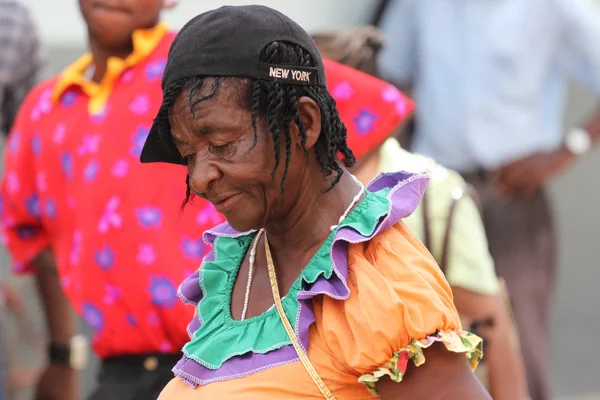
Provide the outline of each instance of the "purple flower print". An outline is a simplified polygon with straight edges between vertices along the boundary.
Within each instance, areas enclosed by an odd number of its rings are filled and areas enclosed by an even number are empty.
[[[135,156],[137,160],[141,154],[144,144],[149,133],[150,128],[147,126],[138,126],[136,132],[132,138],[134,144],[131,150],[131,154]]]
[[[184,255],[184,258],[189,259],[197,260],[201,260],[204,255],[205,251],[205,247],[202,238],[194,239],[188,237],[184,237],[182,241],[181,248]]]
[[[17,234],[19,238],[23,240],[27,240],[31,239],[35,237],[37,232],[35,228],[27,226],[21,226],[17,228]]]
[[[376,120],[378,119],[377,115],[376,115],[365,109],[363,109],[358,116],[354,117],[353,119],[356,125],[358,132],[363,135],[367,133],[372,130]]]
[[[24,199],[25,206],[29,214],[37,218],[41,216],[40,204],[40,200],[38,195],[35,193]]]
[[[149,290],[151,294],[153,303],[158,306],[171,308],[176,302],[178,300],[176,288],[170,280],[164,277],[160,277],[152,276],[150,279],[150,283]]]
[[[407,105],[403,98],[402,94],[397,88],[392,85],[390,85],[383,89],[381,93],[382,97],[386,102],[391,103],[395,103],[397,113],[400,115],[405,115],[407,112]]]
[[[111,249],[109,245],[106,245],[99,250],[96,250],[94,254],[94,260],[97,265],[104,271],[108,270],[114,266],[114,262],[115,254]]]
[[[128,171],[128,165],[127,161],[123,160],[119,160],[117,161],[116,161],[111,170],[111,174],[116,178],[123,178],[127,175]]]
[[[57,206],[55,201],[51,199],[46,199],[45,209],[45,213],[47,217],[52,219],[57,217]]]
[[[93,181],[96,177],[99,169],[99,165],[97,161],[93,160],[88,163],[88,164],[84,171],[84,177],[85,181],[89,182]]]
[[[153,228],[160,228],[161,223],[162,219],[162,213],[160,209],[155,207],[148,206],[140,209],[136,210],[136,214],[139,222],[141,226],[142,226],[146,229]]]
[[[6,190],[10,193],[15,193],[19,192],[20,188],[20,180],[18,176],[15,172],[8,172],[6,176]]]
[[[71,90],[67,90],[63,96],[62,95],[61,102],[62,106],[66,108],[74,104],[76,100],[77,96],[75,92],[76,91]]]
[[[64,140],[66,136],[66,126],[62,123],[57,125],[53,133],[52,138],[53,142],[56,144],[61,144]]]
[[[115,286],[111,284],[106,284],[105,287],[105,295],[103,299],[104,304],[108,306],[112,305],[121,297],[121,293],[119,289]]]
[[[80,260],[82,248],[82,241],[83,235],[81,230],[76,230],[73,234],[73,242],[71,250],[69,254],[69,261],[72,266],[77,266]]]
[[[131,70],[126,70],[121,77],[121,83],[125,83],[124,84],[131,82],[133,80],[134,74]]]
[[[41,153],[42,145],[42,143],[41,138],[39,134],[35,134],[32,138],[31,141],[31,145],[32,153],[37,156]]]
[[[143,265],[150,265],[156,262],[157,255],[155,250],[152,244],[141,244],[138,248],[138,252],[136,258],[139,263]]]
[[[400,92],[396,87],[392,85],[388,85],[382,90],[381,95],[384,101],[388,103],[393,103],[398,101],[402,99],[402,96]]]
[[[77,155],[80,156],[87,154],[93,153],[97,153],[101,137],[102,136],[98,135],[87,134],[83,136],[82,143],[77,150]]]
[[[10,138],[8,142],[8,148],[9,152],[13,153],[17,152],[19,147],[20,141],[20,132],[16,131],[14,131],[10,134]]]
[[[132,314],[127,314],[126,316],[126,320],[132,327],[136,327],[137,325],[137,321],[136,317]]]
[[[337,101],[345,101],[350,100],[354,92],[350,84],[346,81],[342,81],[333,88],[331,93],[333,98]]]
[[[61,168],[67,179],[68,180],[72,180],[73,176],[73,158],[70,153],[66,152],[62,153],[60,158]]]
[[[120,229],[122,225],[122,219],[121,214],[117,213],[117,209],[120,203],[120,199],[116,196],[110,198],[105,207],[105,210],[98,224],[98,231],[103,234],[107,233],[111,227],[118,229]]]
[[[129,108],[132,113],[138,115],[143,115],[147,113],[149,109],[150,105],[150,97],[146,94],[139,94],[135,96],[134,100],[130,103]]]
[[[146,76],[148,80],[152,80],[154,79],[161,78],[163,74],[166,64],[166,59],[161,59],[149,64],[146,70]]]
[[[33,122],[38,121],[42,115],[47,114],[51,110],[52,104],[51,105],[52,87],[44,91],[40,96],[37,102],[32,109],[30,117]]]
[[[101,311],[96,307],[90,303],[86,302],[82,304],[83,318],[90,327],[97,333],[102,330],[104,323],[104,319]]]

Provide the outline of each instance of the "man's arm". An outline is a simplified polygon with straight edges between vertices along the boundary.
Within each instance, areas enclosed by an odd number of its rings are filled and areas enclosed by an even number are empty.
[[[555,14],[560,17],[561,41],[561,61],[573,77],[600,95],[600,36],[600,2],[596,0],[580,0],[576,1],[566,0],[554,0],[556,10]],[[600,141],[600,107],[581,127],[588,132],[593,143]]]
[[[44,249],[33,261],[36,271],[36,279],[38,288],[42,299],[47,320],[51,343],[62,345],[69,345],[71,338],[77,333],[77,329],[71,305],[70,304],[62,289],[54,257],[50,249]]]
[[[50,344],[64,346],[70,346],[70,342],[77,332],[76,322],[72,308],[62,289],[54,257],[50,249],[44,249],[32,262],[36,270],[36,280],[43,304],[50,336]],[[78,375],[70,366],[63,362],[57,363],[50,360],[49,365],[41,377],[38,385],[35,400],[75,400],[78,396]]]

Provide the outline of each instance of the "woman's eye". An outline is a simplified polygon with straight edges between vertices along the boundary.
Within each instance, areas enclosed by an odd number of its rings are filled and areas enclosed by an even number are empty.
[[[188,165],[194,160],[195,156],[195,154],[191,154],[187,155],[183,156],[183,157]]]
[[[226,143],[228,144],[220,145],[214,145],[210,147],[210,150],[213,154],[222,156],[227,154],[231,148],[230,143]]]

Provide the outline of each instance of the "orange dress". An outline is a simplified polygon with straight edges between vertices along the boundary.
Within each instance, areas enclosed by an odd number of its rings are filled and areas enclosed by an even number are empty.
[[[462,331],[449,286],[430,254],[400,220],[414,209],[425,186],[426,177],[403,174],[391,174],[374,181],[367,196],[332,234],[317,253],[284,299],[284,309],[313,365],[334,396],[339,399],[376,399],[376,381],[387,374],[396,382],[401,381],[409,362],[419,365],[426,361],[422,349],[437,341],[442,342],[449,351],[465,353],[474,369],[481,357],[481,338]],[[182,285],[180,291],[182,299],[197,304],[198,319],[189,326],[193,345],[183,349],[186,355],[174,370],[177,375],[162,392],[158,400],[235,399],[317,399],[323,397],[285,338],[277,313],[272,309],[262,315],[243,321],[233,321],[229,311],[230,287],[235,281],[238,265],[256,233],[236,233],[227,226],[208,232],[209,241],[214,240],[216,255],[209,256],[195,277]],[[289,357],[275,357],[290,348]],[[309,321],[303,336],[303,320]],[[308,307],[312,318],[304,318]],[[222,312],[217,310],[223,302]]]

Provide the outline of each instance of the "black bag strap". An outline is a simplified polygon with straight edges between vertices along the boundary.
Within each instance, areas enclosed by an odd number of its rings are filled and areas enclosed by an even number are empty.
[[[441,271],[445,274],[449,255],[449,250],[451,231],[455,219],[456,207],[465,194],[471,197],[475,202],[480,211],[480,205],[478,195],[472,186],[466,183],[464,186],[455,188],[452,193],[448,214],[446,228],[444,235],[440,259],[438,260]],[[429,204],[427,190],[426,190],[422,199],[422,209],[424,232],[424,245],[431,251],[431,242],[430,221],[428,208]]]

